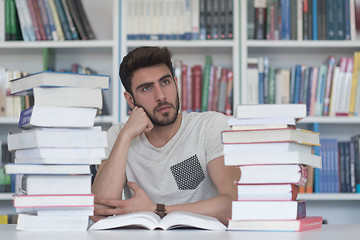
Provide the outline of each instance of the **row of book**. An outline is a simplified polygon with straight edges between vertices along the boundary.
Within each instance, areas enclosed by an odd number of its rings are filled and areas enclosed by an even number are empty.
[[[17,215],[15,214],[16,215],[12,214],[8,214],[10,215],[0,215],[0,224],[16,224],[17,222]]]
[[[12,192],[13,194],[16,190],[15,178],[9,175],[5,174],[4,168],[5,164],[14,162],[14,154],[13,154],[8,151],[7,144],[3,143],[2,144],[0,140],[1,151],[0,160],[0,193],[8,192],[8,193]]]
[[[89,21],[85,10],[81,0],[0,0],[0,23],[0,41],[11,41],[15,40],[34,41],[44,41],[83,40],[94,39],[95,36]]]
[[[322,227],[322,217],[311,217],[306,214],[306,202],[297,200],[297,188],[306,183],[308,175],[308,167],[321,168],[321,157],[312,154],[312,148],[319,145],[319,134],[314,132],[306,131],[296,128],[296,120],[306,117],[306,104],[264,104],[262,105],[238,105],[232,118],[227,119],[232,130],[223,131],[221,135],[224,148],[224,157],[225,165],[238,167],[241,171],[241,176],[236,185],[238,192],[238,199],[232,203],[232,215],[228,226],[228,230],[293,231],[302,231]]]
[[[129,0],[126,3],[127,14],[126,18],[127,30],[127,38],[130,40],[200,40],[223,39],[233,39],[233,0],[224,0],[222,1],[214,0]]]
[[[20,95],[34,95],[35,105],[21,112],[18,127],[23,131],[8,134],[8,150],[15,153],[14,163],[5,164],[5,174],[22,175],[21,186],[21,191],[17,191],[13,203],[18,214],[17,229],[32,231],[51,230],[55,231],[76,230],[86,231],[88,227],[89,217],[93,215],[94,205],[94,196],[91,192],[91,182],[92,178],[90,164],[100,164],[101,160],[105,158],[105,148],[107,144],[106,132],[102,131],[100,127],[94,127],[95,118],[98,111],[102,106],[102,90],[109,87],[109,76],[48,72],[44,72],[15,79],[10,82],[11,94]]]
[[[271,67],[270,61],[268,57],[250,58],[247,64],[247,103],[251,104],[266,103],[302,103],[307,105],[308,116],[358,116],[360,111],[360,86],[359,82],[360,58],[360,52],[355,52],[353,57],[340,57],[338,64],[334,56],[329,56],[324,63],[317,66],[309,66],[305,64],[298,64],[288,69],[282,69]]]
[[[359,142],[360,136],[355,134],[350,141],[340,141],[337,139],[320,139],[321,146],[319,153],[322,158],[322,163],[323,167],[320,171],[316,169],[309,174],[309,179],[313,179],[307,183],[312,185],[307,185],[299,192],[306,193],[360,193],[360,171],[359,148]]]
[[[248,39],[285,40],[356,40],[360,34],[360,1],[356,0],[330,1],[324,0],[248,0],[248,13],[249,13],[247,26],[248,30]]]
[[[14,117],[19,118],[21,110],[26,109],[34,105],[34,100],[32,96],[26,95],[23,96],[11,95],[10,86],[10,81],[22,77],[26,76],[30,73],[18,70],[11,70],[0,66],[0,117]],[[66,72],[86,74],[93,75],[98,73],[92,69],[88,67],[83,67],[77,63],[73,63],[69,69],[59,69],[58,72]],[[102,111],[102,114],[109,114],[105,105]]]
[[[208,55],[205,59],[205,62],[203,66],[198,64],[191,66],[185,63],[180,60],[176,60],[174,64],[175,74],[178,78],[180,90],[180,96],[182,111],[189,112],[216,111],[221,112],[227,115],[231,115],[232,113],[233,78],[233,72],[229,69],[212,63],[212,56]]]

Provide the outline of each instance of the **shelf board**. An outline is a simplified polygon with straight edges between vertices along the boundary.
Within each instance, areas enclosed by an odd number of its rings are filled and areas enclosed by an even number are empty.
[[[224,47],[233,48],[234,44],[234,40],[196,40],[191,41],[190,39],[189,41],[183,40],[169,40],[157,41],[137,40],[129,40],[126,45],[133,48],[136,47],[147,45],[152,46],[165,46],[173,48],[179,47],[180,48],[184,47],[191,48],[201,48],[214,47],[219,48]]]
[[[9,118],[11,117],[0,117],[0,124],[18,124],[18,118],[13,117]]]
[[[31,42],[17,41],[9,41],[1,42],[0,45],[0,49],[3,48],[7,49],[11,48],[15,49],[40,48],[112,48],[113,46],[113,41],[111,40],[74,40],[72,41],[35,41]]]
[[[12,197],[14,193],[0,193],[0,200],[12,200]]]
[[[318,201],[316,200],[322,201],[326,200],[327,201],[343,201],[360,200],[360,194],[354,193],[314,193],[310,194],[299,194],[297,198],[299,200],[311,200]]]
[[[324,116],[322,117],[307,117],[303,119],[299,122],[299,124],[306,123],[312,123],[331,124],[360,124],[360,117],[328,117]]]
[[[310,48],[360,48],[360,42],[358,41],[345,41],[347,40],[337,41],[322,40],[314,41],[309,41],[287,40],[277,40],[279,41],[273,40],[249,40],[245,42],[245,44],[248,48],[260,48],[258,47],[265,48],[305,48],[303,47]]]

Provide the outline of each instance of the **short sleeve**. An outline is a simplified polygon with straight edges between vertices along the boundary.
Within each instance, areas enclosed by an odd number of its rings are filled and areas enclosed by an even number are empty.
[[[216,158],[223,156],[223,146],[221,140],[221,132],[225,130],[229,130],[230,128],[227,121],[227,118],[224,114],[215,112],[211,112],[211,115],[207,117],[208,121],[207,121],[204,134],[205,136],[206,157],[207,163]]]
[[[124,124],[120,123],[115,125],[114,125],[107,131],[107,135],[108,145],[105,149],[106,159],[108,158],[110,154],[117,137]]]

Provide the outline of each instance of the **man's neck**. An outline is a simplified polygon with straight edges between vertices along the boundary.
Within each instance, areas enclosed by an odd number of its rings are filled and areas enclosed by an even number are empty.
[[[177,117],[177,118],[173,124],[166,126],[156,126],[149,132],[145,134],[149,142],[155,147],[159,148],[164,146],[165,145],[172,139],[179,129],[181,125],[182,119],[182,113],[179,113]]]

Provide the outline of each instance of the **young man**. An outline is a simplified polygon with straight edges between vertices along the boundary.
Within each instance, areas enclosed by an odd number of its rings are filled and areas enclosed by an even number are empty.
[[[222,114],[214,112],[196,113],[179,113],[179,97],[178,80],[174,75],[171,60],[171,54],[167,48],[151,47],[140,47],[129,53],[123,60],[120,66],[120,77],[126,91],[124,95],[132,111],[126,124],[119,124],[112,127],[108,132],[109,147],[107,151],[108,157],[100,166],[91,190],[95,195],[95,222],[105,216],[140,211],[154,211],[161,216],[173,211],[188,211],[216,217],[225,224],[231,216],[231,202],[237,198],[237,192],[234,182],[239,179],[240,173],[237,168],[224,166],[223,150],[221,142],[221,131],[228,129],[226,117]],[[123,188],[127,185],[132,191],[131,197],[121,201]]]

